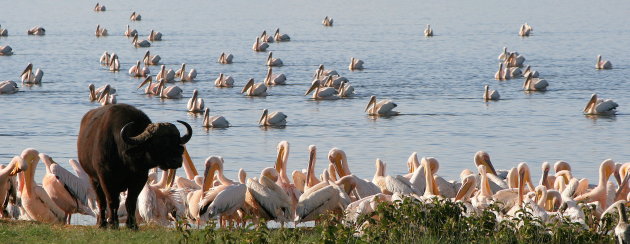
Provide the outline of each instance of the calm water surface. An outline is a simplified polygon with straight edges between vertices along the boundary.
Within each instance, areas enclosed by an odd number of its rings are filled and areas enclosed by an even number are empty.
[[[0,25],[9,30],[9,37],[0,37],[0,45],[12,45],[15,55],[0,58],[0,80],[19,80],[19,74],[30,61],[45,72],[42,86],[21,87],[17,94],[0,96],[0,162],[6,163],[25,148],[32,147],[50,155],[68,169],[67,159],[76,158],[76,139],[82,114],[99,105],[88,102],[88,83],[100,86],[108,83],[118,89],[118,103],[129,103],[143,110],[154,121],[185,120],[193,126],[194,136],[187,146],[197,168],[210,155],[223,155],[227,175],[234,178],[239,168],[245,168],[250,177],[274,164],[276,144],[282,140],[290,141],[289,171],[306,168],[308,144],[318,145],[318,173],[327,165],[326,153],[334,146],[345,150],[353,173],[365,178],[373,176],[375,159],[380,158],[387,163],[387,174],[406,173],[406,159],[412,152],[437,158],[441,164],[438,174],[455,180],[463,168],[473,169],[472,155],[479,150],[488,150],[497,169],[508,169],[522,161],[529,162],[536,181],[540,176],[540,164],[544,161],[566,160],[572,164],[575,175],[595,180],[600,162],[609,157],[619,162],[629,161],[630,107],[629,75],[630,5],[627,1],[529,1],[518,4],[504,1],[267,1],[183,1],[159,3],[154,1],[101,1],[108,9],[104,13],[92,12],[93,1],[28,1],[5,1],[0,12]],[[164,64],[175,71],[183,61],[199,72],[196,83],[177,83],[184,91],[184,99],[166,100],[150,97],[135,89],[141,80],[127,76],[127,71],[148,49],[135,49],[123,34],[127,23],[146,38],[152,28],[163,33],[163,42],[153,42],[150,51],[161,56]],[[277,26],[292,37],[289,43],[271,43],[269,50],[286,65],[273,70],[287,75],[289,85],[270,88],[267,98],[247,98],[238,93],[249,77],[261,82],[266,72],[266,52],[256,53],[251,50],[252,43],[263,30],[273,32]],[[504,46],[525,56],[529,64],[550,82],[549,92],[528,94],[521,91],[522,79],[495,81],[493,76],[498,66],[497,57]],[[355,98],[332,101],[314,101],[303,95],[309,86],[313,72],[320,63],[350,79],[357,93]],[[203,118],[186,113],[186,103],[193,89],[198,89],[211,113],[225,116],[233,126],[227,129],[205,130],[201,124]],[[580,112],[593,92],[620,103],[618,116],[610,118],[588,118]],[[395,100],[402,115],[390,118],[370,119],[363,111],[371,95]],[[256,124],[264,108],[288,114],[288,126],[283,129],[262,129]],[[121,60],[121,72],[109,72],[97,62],[103,51],[116,52]],[[214,88],[213,81],[221,72],[234,77],[237,86],[227,89]],[[484,83],[500,91],[502,101],[485,103],[481,99]],[[614,70],[598,71],[594,69],[595,57],[599,54],[613,63]],[[353,72],[346,70],[351,56],[365,60],[365,70]],[[519,38],[518,27],[525,21],[534,27],[533,37]],[[48,31],[45,36],[26,36],[26,29],[40,24]],[[215,61],[222,51],[235,55],[234,64],[222,65]],[[98,38],[93,34],[97,24],[108,29],[111,36]],[[422,37],[425,24],[432,24],[436,37]],[[322,27],[321,20],[327,15],[335,19],[335,27]],[[142,21],[132,23],[128,17],[133,10],[142,15]],[[40,181],[45,172],[41,163],[35,178]],[[153,75],[160,67],[150,66]]]

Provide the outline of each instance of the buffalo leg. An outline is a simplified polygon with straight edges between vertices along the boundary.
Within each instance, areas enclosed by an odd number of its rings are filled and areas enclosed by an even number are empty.
[[[107,209],[107,200],[104,192],[99,183],[95,181],[92,182],[96,194],[99,211],[97,218],[97,224],[100,228],[104,228],[107,227],[106,217]]]
[[[109,206],[109,210],[108,217],[107,221],[110,228],[112,229],[116,229],[119,227],[118,212],[120,201],[119,197],[120,193],[116,192],[106,192],[107,199],[107,203]]]
[[[138,196],[142,189],[144,185],[144,183],[140,184],[135,183],[130,186],[129,185],[127,197],[125,204],[125,207],[127,211],[128,215],[126,223],[127,228],[135,230],[139,229],[138,228],[135,212],[136,213],[137,202]],[[146,179],[143,181],[146,182]]]

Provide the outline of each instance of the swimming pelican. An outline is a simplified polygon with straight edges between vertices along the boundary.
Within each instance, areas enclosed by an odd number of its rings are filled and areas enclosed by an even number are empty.
[[[148,67],[145,67],[147,66],[141,68],[140,63],[141,63],[139,59],[136,64],[130,68],[128,72],[130,76],[137,77],[147,77],[150,73],[150,71]]]
[[[109,60],[108,66],[110,71],[119,71],[120,69],[120,62],[118,57],[117,54],[113,53],[112,53]]]
[[[166,82],[164,78],[159,81],[159,88],[158,86],[159,93],[159,97],[169,99],[177,99],[182,98],[182,89],[177,86],[173,86],[167,87],[165,85]]]
[[[268,113],[268,109],[264,109],[261,117],[258,123],[262,126],[285,126],[287,122],[286,119],[288,116],[281,112],[274,112],[270,114]]]
[[[527,77],[523,85],[523,90],[526,91],[546,91],[548,85],[549,85],[547,81],[543,79],[537,78],[532,78],[532,74],[530,73]]]
[[[137,48],[140,47],[150,47],[151,45],[151,43],[147,40],[138,41],[138,35],[135,35],[133,38],[132,44]]]
[[[429,37],[433,36],[433,31],[430,26],[430,24],[427,24],[427,26],[424,31],[424,35],[427,37]]]
[[[396,104],[390,100],[383,100],[377,103],[376,101],[376,97],[372,95],[368,104],[365,109],[365,112],[368,112],[368,115],[379,116],[390,116],[397,115],[400,113],[392,110],[398,105]]]
[[[109,90],[110,95],[111,94],[115,94],[116,93],[116,89],[111,87],[109,84],[107,84],[97,89],[96,90],[94,84],[89,84],[88,88],[89,90],[89,99],[91,102],[96,101],[100,101],[101,98],[105,96],[103,93],[105,90]]]
[[[128,24],[124,33],[125,36],[129,37],[133,37],[138,35],[138,33],[136,29],[131,29],[129,25]]]
[[[136,13],[137,12],[133,12],[130,17],[130,20],[135,21],[140,21],[141,19],[141,15]]]
[[[1,25],[0,27],[0,36],[8,36],[8,32],[7,29],[5,29],[1,28]]]
[[[97,3],[93,10],[98,12],[102,11],[106,11],[106,7],[104,5],[100,5],[100,3]]]
[[[105,51],[100,58],[100,64],[103,65],[109,65],[110,59],[111,58],[110,54],[106,51]]]
[[[530,65],[527,65],[524,72],[521,74],[525,77],[527,77],[530,73],[532,74],[532,78],[538,78],[539,76],[539,75],[538,71],[532,70]]]
[[[191,69],[187,74],[186,71],[186,64],[184,63],[182,63],[181,68],[175,72],[175,76],[181,79],[181,81],[192,81],[196,78],[197,74],[197,72],[195,68]]]
[[[167,71],[166,72],[165,65],[162,65],[160,71],[156,76],[156,79],[158,82],[163,79],[167,82],[173,82],[175,77],[175,72],[171,69],[170,69]]]
[[[483,97],[484,101],[487,101],[491,100],[496,101],[500,99],[500,94],[495,90],[489,90],[489,86],[488,85],[484,85],[484,93]]]
[[[517,52],[513,52],[505,59],[506,67],[522,67],[525,60],[525,57],[521,55],[520,56]]]
[[[146,84],[148,84],[147,88],[145,90],[145,94],[158,95],[159,93],[159,89],[158,91],[159,85],[159,83],[158,82],[154,83],[152,81],[152,76],[148,76],[137,88],[138,89],[145,85]]]
[[[198,113],[204,110],[204,102],[203,98],[198,97],[198,90],[194,88],[193,95],[189,100],[187,104],[187,108],[189,112]]]
[[[579,201],[583,200],[587,202],[592,202],[597,201],[603,209],[607,207],[607,183],[609,178],[613,173],[615,167],[615,163],[611,159],[607,159],[601,163],[599,171],[599,181],[598,185],[589,192],[575,197],[575,201]]]
[[[161,60],[161,57],[158,55],[151,56],[150,54],[150,50],[149,52],[148,49],[143,58],[143,62],[147,65],[158,65],[160,60]]]
[[[242,90],[241,93],[245,93],[246,96],[266,96],[267,94],[266,89],[267,91],[267,87],[263,82],[255,84],[253,78],[250,78]]]
[[[28,30],[27,29],[27,34],[30,35],[45,35],[45,29],[39,26],[35,26]]]
[[[98,24],[95,32],[95,34],[97,37],[106,36],[108,35],[108,33],[107,29],[99,27],[101,26],[99,25]]]
[[[257,37],[255,42],[252,48],[255,51],[259,52],[266,51],[269,45],[265,42],[261,42],[260,37]]]
[[[0,46],[0,56],[9,56],[13,54],[12,49],[10,46],[6,45],[7,46]]]
[[[232,77],[230,76],[226,76],[222,73],[220,73],[218,78],[214,81],[216,87],[225,88],[229,88],[233,87],[234,81]]]
[[[100,94],[99,98],[97,100],[103,106],[110,104],[116,104],[117,102],[116,98],[116,94],[113,94],[112,89],[108,83]]]
[[[224,64],[231,64],[233,59],[233,55],[231,54],[227,54],[223,52],[222,52],[218,60],[219,63]]]
[[[229,122],[225,119],[225,117],[219,115],[217,116],[210,116],[209,113],[210,112],[209,108],[206,108],[204,114],[203,125],[204,127],[217,128],[226,128],[230,126]]]
[[[329,18],[327,15],[322,22],[323,25],[325,26],[329,26],[329,27],[333,26],[333,22],[334,22],[332,18]]]
[[[283,74],[273,74],[272,68],[273,67],[269,66],[268,69],[264,82],[267,86],[284,85],[286,84],[286,76]]]
[[[162,33],[160,32],[156,32],[158,31],[151,30],[150,34],[148,38],[149,41],[162,41]]]
[[[339,89],[338,96],[343,98],[348,97],[350,97],[354,95],[354,87],[350,85],[348,81],[343,81]]]
[[[498,57],[498,61],[499,60],[503,61],[507,59],[510,54],[507,50],[507,47],[503,47],[503,50]]]
[[[339,75],[337,71],[333,70],[325,70],[323,64],[320,64],[315,72],[314,76],[312,77],[315,79],[321,79],[324,77],[337,75],[337,76]]]
[[[311,86],[304,95],[306,95],[305,96],[314,91],[312,98],[312,99],[317,100],[331,100],[338,99],[337,93],[338,93],[334,88],[330,87],[321,87],[320,83],[316,81],[313,81]]]
[[[362,60],[351,57],[351,61],[349,65],[349,70],[362,70],[364,62]]]
[[[278,27],[275,31],[274,36],[274,40],[278,42],[289,41],[290,41],[290,37],[286,34],[280,34],[279,28]]]
[[[9,80],[5,80],[5,81],[0,82],[0,94],[12,94],[17,92],[18,90],[17,84],[13,81]]]
[[[503,62],[499,63],[499,69],[495,74],[495,76],[494,76],[496,80],[504,80],[509,79],[509,76],[503,66]]]
[[[530,36],[530,33],[533,29],[526,23],[522,25],[521,26],[519,30],[519,36],[523,37],[528,36]]]
[[[266,43],[272,43],[274,42],[274,38],[272,36],[268,35],[267,34],[265,29],[260,36],[260,40]]]
[[[597,56],[596,69],[612,69],[612,64],[611,62],[607,60],[602,60],[600,55]]]
[[[618,104],[610,99],[598,99],[598,98],[597,94],[592,94],[590,99],[586,106],[583,110],[584,115],[613,115],[616,113],[616,109],[618,106]]]
[[[37,165],[39,161],[38,151],[29,147],[23,151],[20,158],[28,165],[24,171],[20,173],[24,180],[24,186],[21,190],[21,194],[22,206],[26,212],[33,220],[46,223],[65,223],[65,212],[57,206],[46,192],[41,186],[37,186],[34,177]]]
[[[282,60],[277,58],[273,58],[272,56],[272,52],[269,52],[269,54],[266,63],[267,66],[282,66],[283,64]]]
[[[45,73],[38,68],[35,72],[35,74],[32,73],[33,67],[32,63],[29,63],[23,72],[22,71],[21,77],[22,83],[29,84],[41,84],[41,80],[44,74]]]

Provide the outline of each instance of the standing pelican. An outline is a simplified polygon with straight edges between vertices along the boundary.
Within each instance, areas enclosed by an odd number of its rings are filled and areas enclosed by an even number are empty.
[[[396,104],[390,100],[383,100],[377,103],[376,101],[376,97],[372,95],[368,104],[365,109],[365,112],[368,112],[368,115],[377,116],[390,116],[397,115],[400,113],[396,111],[391,110],[398,106]]]
[[[162,65],[160,71],[156,76],[156,80],[159,81],[163,79],[167,82],[173,82],[175,77],[175,72],[171,69],[170,69],[167,71],[166,72],[165,65]]]
[[[280,31],[278,27],[275,31],[274,36],[274,40],[278,42],[289,41],[290,41],[290,37],[286,34],[280,34]]]
[[[253,78],[250,78],[242,90],[241,93],[245,93],[246,96],[266,96],[267,94],[267,87],[263,82],[255,84]]]
[[[143,58],[143,62],[147,65],[158,65],[160,60],[161,60],[161,57],[158,55],[151,56],[149,51],[148,49]]]
[[[215,128],[226,128],[230,126],[229,122],[222,116],[218,115],[219,116],[210,116],[209,113],[210,112],[209,108],[206,108],[203,117],[203,121],[202,123],[204,127]]]
[[[523,90],[526,91],[546,91],[548,85],[549,85],[547,81],[543,79],[537,78],[532,78],[533,74],[531,72],[527,77],[523,85]]]
[[[141,68],[140,64],[141,64],[140,60],[138,60],[136,64],[130,68],[128,72],[130,76],[135,77],[146,77],[150,74],[150,70],[146,66]]]
[[[269,52],[268,57],[266,63],[267,66],[282,66],[283,64],[282,60],[277,58],[273,58],[272,56],[272,52]]]
[[[606,60],[602,60],[601,55],[599,55],[597,56],[596,69],[612,69],[612,63],[610,61]]]
[[[297,206],[301,193],[291,181],[288,177],[286,168],[288,159],[289,151],[289,145],[287,141],[280,141],[277,146],[277,155],[276,162],[274,167],[278,173],[278,179],[276,182],[284,191],[288,195],[291,202],[292,211],[294,211]]]
[[[286,222],[291,221],[291,200],[281,187],[276,184],[273,179],[266,174],[261,174],[259,181],[255,179],[248,179],[246,184],[247,188],[246,199],[246,208],[254,215],[267,220],[274,220],[282,222]],[[274,172],[276,170],[270,169]]]
[[[491,100],[495,101],[500,99],[500,94],[495,90],[489,90],[489,86],[488,85],[484,85],[484,93],[483,97],[484,101],[488,101]]]
[[[17,92],[18,90],[17,84],[13,81],[9,80],[4,81],[0,82],[0,94],[12,94]]]
[[[303,195],[300,196],[298,206],[297,204],[295,222],[304,222],[318,219],[320,215],[331,212],[342,213],[351,202],[351,200],[348,193],[352,191],[355,186],[351,184],[347,187],[342,188],[334,182],[330,181],[322,182],[306,190]]]
[[[169,99],[178,99],[182,97],[182,89],[177,86],[173,86],[167,87],[165,85],[166,81],[162,78],[159,82],[159,89],[158,87],[159,93],[159,97]]]
[[[138,35],[135,35],[133,38],[132,43],[136,48],[141,47],[150,47],[151,45],[151,43],[147,40],[138,41]]]
[[[187,104],[187,108],[189,112],[198,113],[204,110],[204,102],[203,98],[198,97],[198,90],[194,88],[193,95],[189,100]]]
[[[7,46],[0,46],[0,56],[9,56],[13,54],[12,49],[9,45],[5,45]]]
[[[341,84],[341,86],[339,88],[338,96],[343,98],[350,97],[354,95],[354,87],[350,85],[348,81],[343,81]]]
[[[336,171],[340,178],[339,181],[346,180],[353,181],[356,186],[353,195],[355,195],[357,199],[360,199],[374,194],[381,193],[380,188],[373,183],[366,180],[361,179],[351,173],[348,164],[346,155],[344,151],[337,148],[333,148],[329,151],[328,156],[329,162],[333,165]]]
[[[338,99],[337,92],[334,88],[330,87],[323,87],[322,89],[320,82],[316,81],[313,81],[311,86],[304,95],[306,95],[305,96],[314,91],[312,98],[312,99],[317,100],[331,100]]]
[[[21,74],[21,77],[22,83],[27,84],[41,84],[41,80],[44,74],[39,68],[35,71],[35,74],[32,73],[33,67],[32,63],[29,63],[25,69]]]
[[[592,94],[591,98],[584,109],[583,108],[583,113],[586,115],[613,115],[616,113],[616,109],[618,106],[618,104],[610,99],[598,99],[598,98],[597,94]]]
[[[429,37],[433,36],[433,31],[431,27],[430,28],[430,24],[427,24],[427,26],[424,31],[424,35],[427,37]]]
[[[145,85],[146,84],[148,84],[146,89],[145,90],[145,94],[158,95],[159,93],[159,89],[158,91],[159,86],[159,82],[153,83],[152,82],[152,76],[148,76],[137,88],[138,89]]]
[[[5,201],[8,201],[8,194],[11,187],[11,178],[21,171],[26,170],[28,166],[26,164],[19,156],[15,156],[8,165],[4,166],[5,165],[0,165],[0,208],[4,206]],[[4,217],[3,210],[5,209],[0,209],[0,215]]]
[[[37,165],[39,161],[38,151],[29,147],[23,151],[21,155],[22,160],[24,160],[27,165],[26,169],[20,173],[24,180],[24,186],[21,191],[21,195],[22,205],[27,214],[34,220],[46,223],[65,223],[65,212],[57,206],[46,192],[41,186],[37,186],[34,177]]]
[[[138,35],[138,33],[136,29],[131,29],[129,25],[127,25],[125,30],[124,35],[128,37],[133,37]]]
[[[133,12],[130,17],[130,20],[135,21],[140,21],[141,19],[141,15],[136,13],[137,12]]]
[[[8,32],[7,29],[5,29],[1,28],[1,25],[0,27],[0,36],[8,36]]]
[[[287,122],[286,120],[287,116],[283,113],[278,111],[279,112],[274,112],[270,114],[268,113],[268,109],[264,109],[261,117],[258,123],[262,126],[285,126]]]
[[[222,52],[218,60],[219,63],[224,64],[231,64],[233,59],[233,55],[231,54],[227,54],[223,52]]]
[[[333,26],[333,22],[334,22],[332,18],[329,18],[327,15],[322,22],[323,25],[326,26],[331,27]]]
[[[230,76],[226,76],[222,73],[220,73],[218,78],[214,81],[216,87],[225,88],[229,88],[233,87],[234,83],[234,81],[232,77]]]
[[[273,74],[272,67],[270,66],[269,65],[268,69],[264,82],[267,86],[281,85],[285,85],[286,83],[286,76],[283,74]]]
[[[605,209],[607,206],[607,183],[610,176],[612,175],[615,168],[615,163],[611,159],[607,159],[601,163],[599,171],[599,181],[598,185],[589,192],[575,197],[575,201],[595,202],[595,201],[599,202],[600,206]]]
[[[98,12],[105,11],[106,11],[106,7],[104,5],[100,5],[100,3],[97,3],[93,10]]]
[[[362,70],[364,62],[362,60],[351,57],[351,61],[349,65],[349,70]]]
[[[27,29],[27,34],[30,35],[45,35],[45,31],[46,32],[44,28],[39,26],[35,26],[28,30]]]
[[[257,37],[255,42],[252,48],[255,51],[259,52],[266,51],[266,49],[270,46],[265,42],[261,42],[260,37]]]
[[[272,43],[274,42],[274,38],[272,36],[268,35],[267,34],[265,29],[260,36],[261,41],[262,41],[266,43]]]
[[[107,29],[99,27],[101,26],[99,25],[98,24],[95,32],[95,34],[97,37],[106,36],[108,35],[108,33]]]
[[[120,69],[120,62],[118,57],[117,54],[113,53],[112,53],[109,60],[108,66],[110,71],[119,71]]]
[[[175,76],[181,79],[181,81],[192,81],[196,78],[197,74],[197,72],[195,68],[191,69],[187,74],[186,71],[186,64],[184,63],[182,63],[181,68],[175,72]]]
[[[155,223],[159,225],[166,226],[170,225],[173,216],[176,220],[185,212],[184,201],[182,191],[172,188],[173,181],[175,177],[175,169],[170,169],[163,171],[162,178],[157,185],[152,185],[147,181],[138,196],[138,213],[142,218],[145,223]],[[173,214],[170,217],[169,214]]]

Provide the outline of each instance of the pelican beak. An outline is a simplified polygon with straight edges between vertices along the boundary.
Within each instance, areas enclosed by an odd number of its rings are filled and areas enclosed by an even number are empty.
[[[9,176],[13,176],[20,172],[25,170],[28,168],[28,164],[21,158],[19,156],[15,156],[12,160],[13,163],[14,161],[14,166],[10,173],[9,172]]]
[[[314,168],[316,152],[313,148],[313,150],[310,150],[309,155],[308,169],[306,177],[306,186],[310,186],[312,176],[314,173]]]
[[[467,177],[464,181],[464,182],[461,187],[457,193],[455,197],[455,201],[463,199],[464,197],[473,185],[473,181],[468,178]]]
[[[150,53],[151,52],[147,51],[144,56],[143,59],[146,63],[150,57]]]
[[[261,124],[265,118],[266,118],[268,114],[268,110],[266,109],[264,109],[263,113],[259,121],[259,124]]]
[[[208,160],[206,160],[206,165],[204,173],[204,177],[202,187],[202,191],[205,192],[212,187],[212,185],[214,178],[214,168],[212,163]]]
[[[246,92],[246,91],[252,87],[253,87],[254,83],[254,79],[252,78],[251,77],[243,88],[241,92],[242,93]]]
[[[520,170],[519,168],[519,185],[518,190],[519,200],[518,205],[521,206],[522,206],[523,200],[524,191],[525,181],[525,170]]]
[[[343,177],[349,174],[346,172],[342,164],[342,160],[341,157],[343,157],[339,154],[334,154],[336,155],[333,155],[329,158],[330,162],[334,165],[340,177]]]
[[[101,101],[103,97],[105,97],[110,94],[111,86],[108,84],[107,84],[104,89],[99,95],[98,99],[96,100]]]
[[[280,173],[284,166],[284,163],[282,158],[285,150],[286,150],[284,146],[284,145],[280,144],[278,149],[276,162],[275,166],[276,172],[277,170],[279,174]]]
[[[315,81],[314,81],[311,86],[304,95],[306,96],[307,95],[317,88],[319,87],[319,82]]]
[[[376,98],[375,96],[371,96],[370,100],[368,104],[365,109],[365,111],[366,113],[371,106],[376,104]]]
[[[172,187],[176,174],[176,169],[168,169],[167,172],[167,183],[166,187],[167,189]]]
[[[203,123],[205,127],[206,125],[208,122],[207,122],[209,119],[209,108],[206,108],[204,112],[203,119]]]
[[[595,105],[597,100],[597,96],[596,94],[592,94],[591,98],[587,104],[583,111],[585,113],[587,113],[590,108]]]
[[[32,72],[32,67],[33,67],[32,63],[29,63],[25,69],[21,74],[21,76],[30,72]]]
[[[150,84],[152,81],[152,76],[149,76],[136,88],[139,89],[143,86],[148,83]]]
[[[481,158],[483,159],[482,161],[485,166],[489,169],[490,173],[491,173],[496,176],[497,174],[493,165],[491,162],[488,154],[486,154]]]

